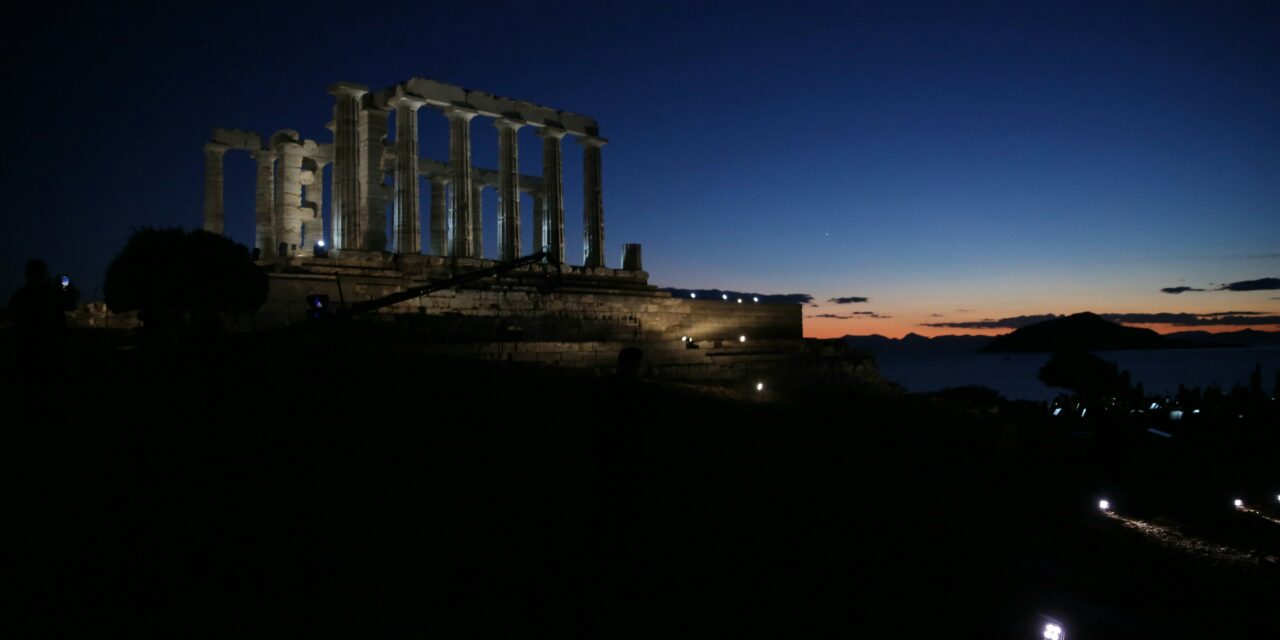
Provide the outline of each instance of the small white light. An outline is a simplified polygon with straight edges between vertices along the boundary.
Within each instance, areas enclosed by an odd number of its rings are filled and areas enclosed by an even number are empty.
[[[1062,640],[1063,638],[1062,628],[1058,625],[1053,623],[1047,623],[1044,628],[1043,637],[1046,640]]]
[[[1108,500],[1103,499],[1098,502],[1098,508],[1103,511],[1110,511],[1110,504]]]
[[[762,392],[764,387],[764,386],[763,382],[758,382],[756,386],[756,390]]]
[[[1191,412],[1194,414],[1198,414],[1200,413],[1200,409],[1195,409]]]
[[[1084,418],[1087,412],[1087,408],[1081,410],[1081,417]]]
[[[759,303],[759,298],[754,296],[753,296],[753,302]]]
[[[688,342],[689,340],[688,336],[682,336],[681,341],[683,342],[681,343]]]
[[[690,295],[690,297],[696,299],[696,292],[691,292]]]
[[[322,248],[326,246],[326,242],[322,239],[317,241],[317,245]]]
[[[1159,404],[1155,402],[1152,402],[1149,408],[1150,410],[1154,410],[1159,408]]]
[[[1241,499],[1236,499],[1234,500],[1233,501],[1233,505],[1237,508],[1241,508],[1245,505]]]
[[[1054,410],[1052,415],[1057,416],[1061,414],[1062,408],[1057,406]]]
[[[728,299],[728,298],[727,294],[722,294],[722,299],[727,301]]]
[[[746,337],[745,335],[741,335],[739,338],[739,342],[741,343],[745,343],[746,339]]]
[[[740,298],[738,298],[736,302],[740,304],[744,301]]]

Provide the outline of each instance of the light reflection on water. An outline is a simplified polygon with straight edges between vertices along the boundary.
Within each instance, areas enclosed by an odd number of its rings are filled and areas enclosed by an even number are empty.
[[[1046,353],[1015,354],[952,353],[948,354],[889,354],[876,354],[881,375],[913,391],[934,391],[950,387],[977,385],[991,387],[1010,399],[1051,400],[1060,390],[1044,386],[1037,378],[1038,371],[1050,357]],[[1188,387],[1204,387],[1216,384],[1227,390],[1236,384],[1247,385],[1255,365],[1262,364],[1263,388],[1269,392],[1273,389],[1280,366],[1280,347],[1255,347],[1234,349],[1182,349],[1151,351],[1114,351],[1097,353],[1103,359],[1117,363],[1121,370],[1128,370],[1134,383],[1142,383],[1148,393],[1174,394],[1180,382]]]

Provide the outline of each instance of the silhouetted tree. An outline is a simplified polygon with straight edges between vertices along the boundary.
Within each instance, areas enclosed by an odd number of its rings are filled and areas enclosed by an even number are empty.
[[[212,337],[222,331],[218,313],[242,313],[257,310],[266,299],[268,283],[266,273],[254,263],[247,248],[222,235],[201,230],[186,231],[179,228],[144,228],[136,231],[108,267],[104,287],[105,302],[113,312],[139,310],[144,326],[144,334],[151,338],[176,339],[186,332],[201,338]]]
[[[1048,386],[1064,388],[1072,391],[1083,398],[1094,399],[1112,396],[1130,396],[1132,392],[1128,372],[1119,372],[1116,365],[1088,352],[1080,351],[1061,351],[1053,354],[1050,359],[1039,371],[1038,378]]]

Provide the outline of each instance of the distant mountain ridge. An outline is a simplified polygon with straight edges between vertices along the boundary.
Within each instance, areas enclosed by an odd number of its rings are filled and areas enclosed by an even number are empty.
[[[1050,327],[1050,332],[1086,329],[1080,338],[1099,338],[1087,331],[1088,324],[1098,328],[1098,321],[1122,330],[1131,330],[1138,333],[1116,332],[1109,328],[1100,329],[1111,338],[1092,342],[1109,346],[1090,346],[1089,350],[1237,347],[1280,346],[1280,333],[1247,329],[1231,332],[1213,333],[1205,331],[1186,331],[1160,335],[1148,329],[1126,327],[1106,320],[1092,313],[1087,313],[1097,322],[1083,321],[1083,325],[1072,323],[1062,327]],[[877,334],[860,336],[848,335],[841,339],[850,346],[877,355],[901,355],[966,353],[982,351],[1003,352],[988,348],[998,339],[1013,335],[1017,331],[999,336],[963,335],[946,335],[929,338],[911,332],[901,338],[890,338]],[[1053,351],[1052,345],[1070,340],[1048,340],[1046,335],[1046,344],[1037,350]],[[1013,344],[1018,347],[1032,339],[1019,337]],[[1074,316],[1064,316],[1055,320],[1065,320]]]
[[[1166,349],[1203,347],[1203,344],[1162,336],[1153,330],[1125,326],[1106,320],[1090,311],[1053,319],[1022,327],[995,339],[981,350],[992,353],[1045,352],[1068,350],[1097,351]]]

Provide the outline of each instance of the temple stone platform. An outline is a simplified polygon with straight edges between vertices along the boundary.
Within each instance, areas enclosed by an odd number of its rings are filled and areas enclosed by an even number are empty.
[[[533,363],[605,373],[614,372],[621,349],[635,346],[643,351],[642,371],[649,377],[692,381],[752,379],[775,376],[803,354],[802,305],[677,298],[648,284],[648,274],[643,271],[535,263],[467,285],[385,307],[355,320],[388,332],[399,353]],[[307,296],[327,295],[334,310],[496,264],[488,260],[367,252],[347,252],[323,258],[287,257],[261,261],[270,273],[270,298],[257,313],[236,320],[235,329],[262,331],[308,322]]]

